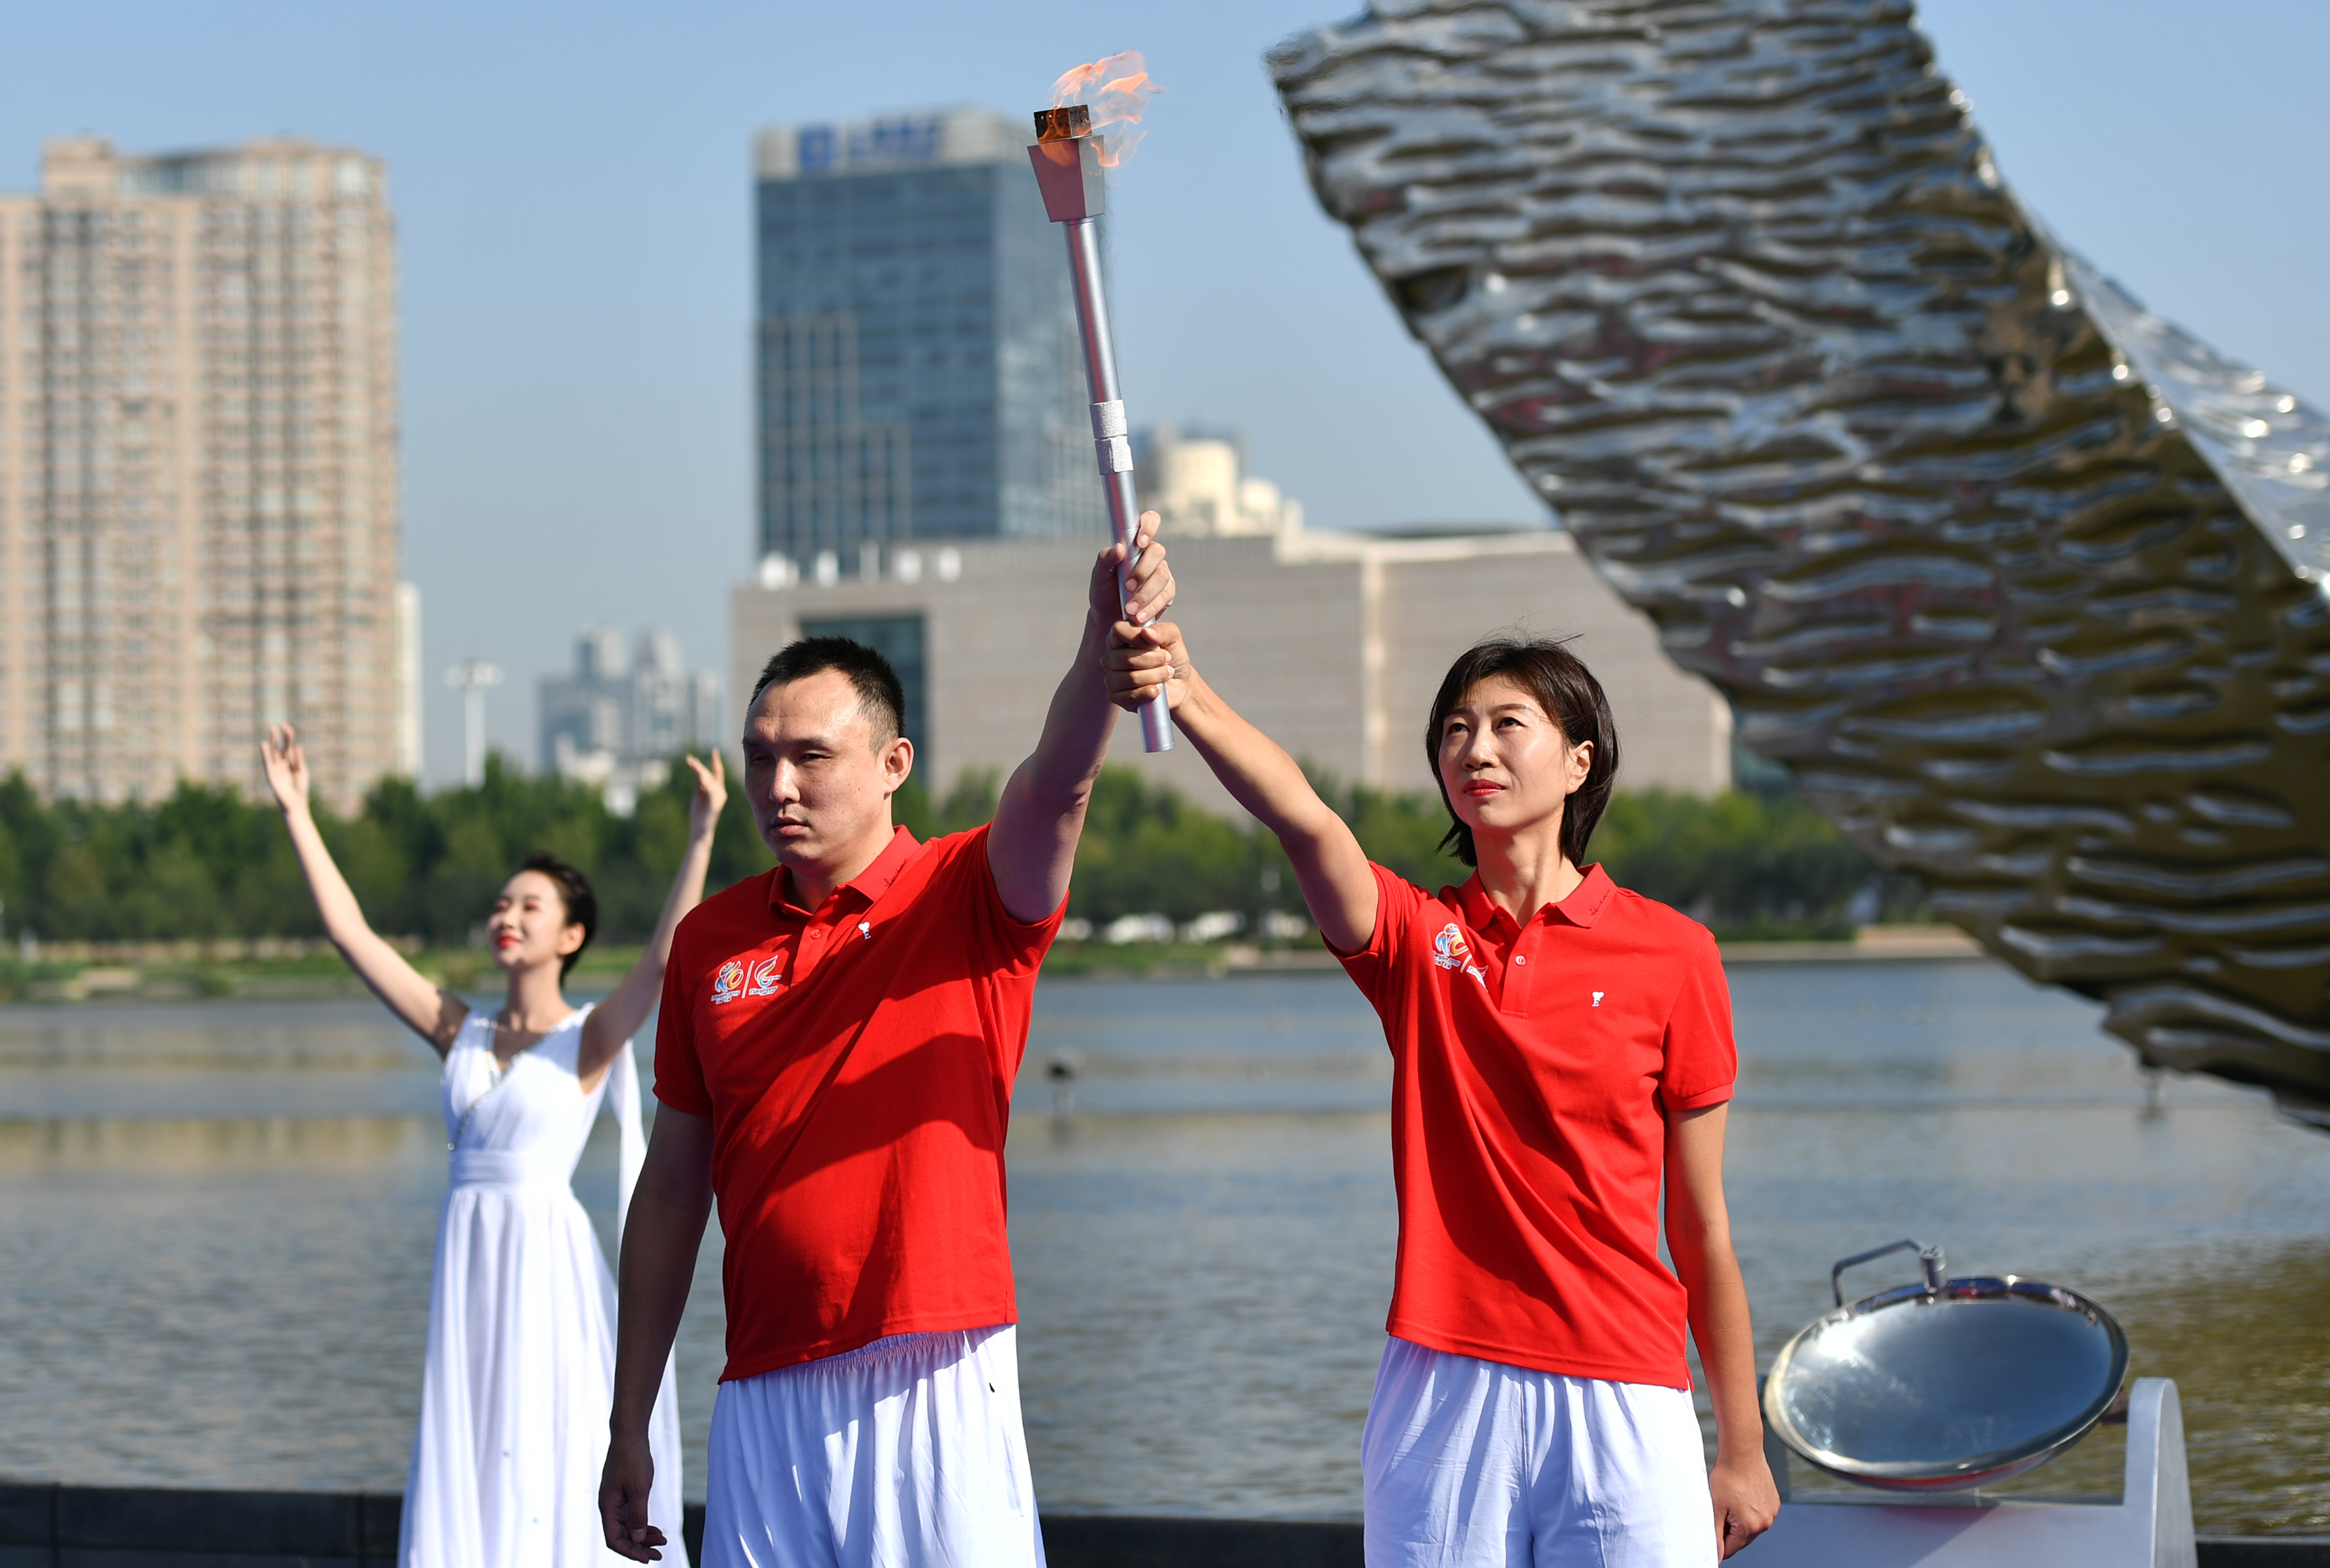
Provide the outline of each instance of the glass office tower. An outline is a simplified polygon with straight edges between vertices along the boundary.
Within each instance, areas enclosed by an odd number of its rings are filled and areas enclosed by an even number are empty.
[[[1106,536],[1063,238],[1046,218],[1025,151],[1032,128],[986,110],[950,109],[863,121],[775,127],[756,138],[761,549],[806,567],[826,555],[825,571],[865,570],[863,546],[925,538]]]

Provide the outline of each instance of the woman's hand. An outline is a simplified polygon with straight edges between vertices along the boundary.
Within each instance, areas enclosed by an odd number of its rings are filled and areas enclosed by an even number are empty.
[[[1770,1528],[1781,1506],[1776,1486],[1761,1452],[1753,1452],[1739,1461],[1720,1456],[1710,1472],[1709,1482],[1720,1557],[1727,1559]]]
[[[274,725],[262,739],[260,749],[267,780],[279,806],[287,817],[308,811],[311,778],[293,725]]]
[[[724,760],[721,752],[716,748],[711,751],[709,767],[690,754],[683,758],[696,776],[697,786],[690,803],[689,817],[691,837],[706,840],[713,835],[726,798]]]
[[[1104,676],[1110,702],[1128,711],[1138,712],[1161,685],[1166,690],[1169,711],[1179,709],[1192,668],[1179,628],[1170,622],[1153,622],[1137,628],[1128,621],[1118,621],[1111,629],[1104,656]]]

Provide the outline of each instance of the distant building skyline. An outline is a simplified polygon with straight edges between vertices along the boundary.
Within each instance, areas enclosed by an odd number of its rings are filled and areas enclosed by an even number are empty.
[[[165,796],[182,777],[263,792],[256,742],[270,723],[298,723],[323,798],[346,809],[379,778],[419,763],[414,686],[398,632],[419,619],[400,599],[394,233],[383,162],[358,150],[286,137],[163,155],[125,155],[102,137],[70,137],[45,143],[38,193],[0,195],[0,403],[12,417],[0,419],[0,770],[20,767],[45,795],[108,801]]]
[[[884,546],[926,539],[1104,536],[1103,499],[1093,475],[1089,417],[1064,242],[1045,214],[1024,150],[1031,128],[986,109],[951,107],[861,119],[771,127],[755,137],[759,550],[810,572],[820,555],[847,562],[866,543]]]
[[[640,632],[634,651],[616,628],[594,626],[577,638],[572,673],[544,677],[538,685],[539,764],[545,771],[598,787],[611,810],[628,817],[640,792],[660,787],[675,753],[726,744],[720,701],[721,679],[715,672],[688,672],[677,638],[659,628]]]

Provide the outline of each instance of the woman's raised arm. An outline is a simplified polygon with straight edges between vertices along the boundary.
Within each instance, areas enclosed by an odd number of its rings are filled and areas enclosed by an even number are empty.
[[[696,775],[697,786],[690,805],[690,839],[653,935],[639,960],[585,1021],[578,1054],[578,1075],[587,1087],[633,1034],[658,1004],[677,925],[702,898],[718,817],[725,800],[725,765],[720,751],[713,751],[708,767],[691,756],[684,759]]]
[[[370,928],[350,888],[332,859],[314,821],[309,802],[310,775],[293,726],[274,726],[260,743],[264,769],[327,937],[363,981],[400,1018],[443,1056],[470,1009],[459,997],[430,982]]]
[[[1287,854],[1315,922],[1331,946],[1345,954],[1365,949],[1374,938],[1379,892],[1369,860],[1348,824],[1321,798],[1294,760],[1209,688],[1190,663],[1181,631],[1172,623],[1154,622],[1138,628],[1121,621],[1112,632],[1106,664],[1111,701],[1132,710],[1163,683],[1176,727],[1191,741],[1231,796],[1275,834]]]

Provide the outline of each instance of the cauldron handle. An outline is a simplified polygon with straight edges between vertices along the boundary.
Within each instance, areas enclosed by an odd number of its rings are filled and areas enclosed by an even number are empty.
[[[1946,1277],[1946,1261],[1944,1251],[1940,1246],[1926,1247],[1915,1240],[1904,1239],[1842,1259],[1834,1264],[1832,1270],[1832,1286],[1836,1307],[1842,1308],[1844,1304],[1841,1282],[1842,1273],[1849,1268],[1901,1251],[1911,1251],[1918,1253],[1924,1285],[1928,1294],[1939,1294]]]

